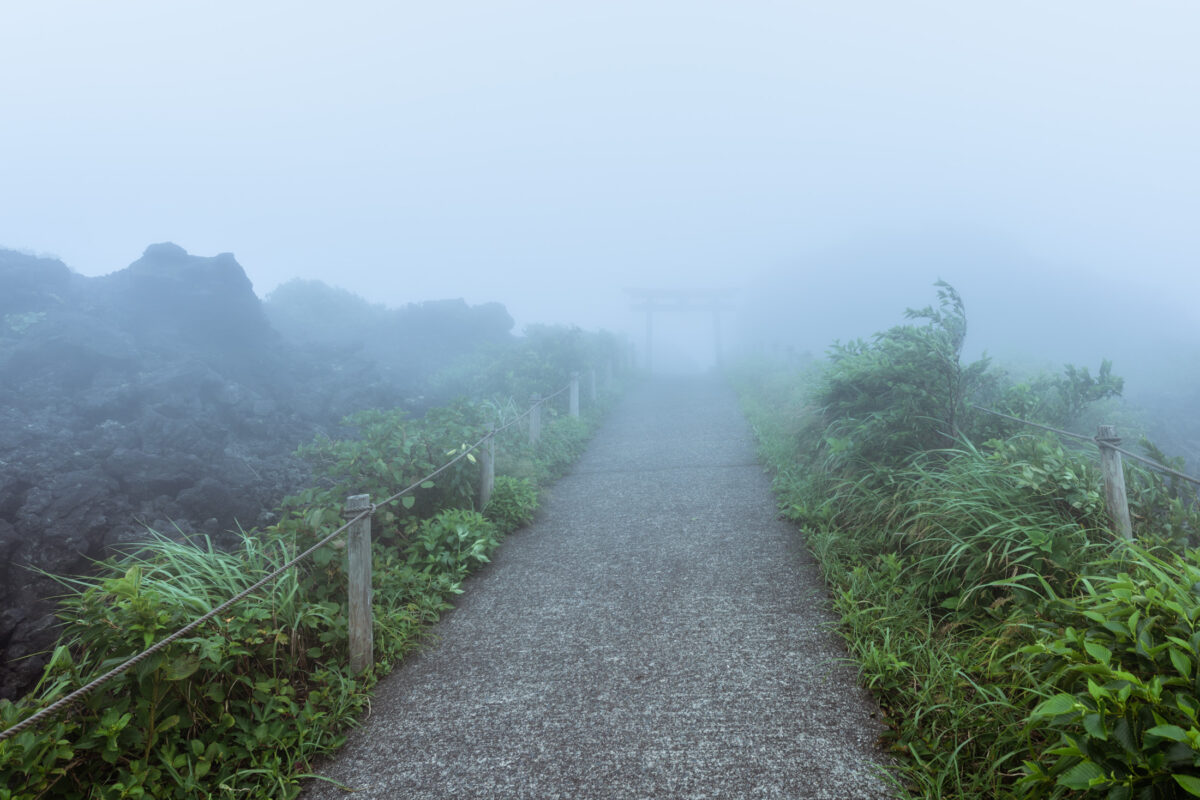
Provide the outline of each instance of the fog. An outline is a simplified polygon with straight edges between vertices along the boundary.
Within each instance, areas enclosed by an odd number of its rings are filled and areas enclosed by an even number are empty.
[[[932,303],[937,278],[954,283],[966,300],[975,352],[1087,364],[1109,355],[1126,372],[1196,343],[1200,165],[1200,53],[1194,46],[1200,10],[1193,2],[826,3],[604,2],[352,3],[326,7],[277,2],[49,2],[6,5],[1,24],[0,246],[57,256],[84,275],[104,274],[128,265],[152,242],[172,241],[200,256],[233,251],[261,297],[293,277],[323,280],[389,306],[443,297],[504,304],[519,324],[554,322],[620,330],[640,345],[645,325],[624,290],[633,287],[728,287],[743,313],[723,320],[727,348],[787,347],[819,353],[833,340],[864,336],[901,320],[904,307]],[[657,314],[663,367],[704,368],[713,360],[708,316]]]

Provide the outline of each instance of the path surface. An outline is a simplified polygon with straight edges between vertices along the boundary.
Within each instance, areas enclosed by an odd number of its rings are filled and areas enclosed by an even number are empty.
[[[488,566],[469,580],[458,607],[436,626],[437,641],[380,682],[370,718],[322,773],[360,790],[352,796],[321,782],[310,783],[305,798],[571,798],[826,798],[842,800],[891,796],[872,765],[880,762],[873,703],[858,687],[830,623],[824,585],[791,526],[777,520],[768,479],[757,464],[750,432],[728,388],[699,380],[659,381],[633,390],[613,412],[571,474],[553,486],[535,524],[509,537]]]

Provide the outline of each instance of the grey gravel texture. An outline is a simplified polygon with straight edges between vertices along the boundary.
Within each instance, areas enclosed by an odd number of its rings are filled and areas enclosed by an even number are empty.
[[[892,796],[882,774],[875,703],[861,687],[832,626],[825,586],[793,527],[778,519],[768,478],[756,461],[752,437],[730,390],[713,380],[663,379],[634,388],[611,414],[572,473],[553,486],[535,524],[510,536],[487,567],[468,580],[460,604],[435,627],[436,641],[379,683],[370,716],[321,774],[355,788],[358,798],[880,798]],[[303,796],[309,800],[350,797],[332,784],[312,781]]]

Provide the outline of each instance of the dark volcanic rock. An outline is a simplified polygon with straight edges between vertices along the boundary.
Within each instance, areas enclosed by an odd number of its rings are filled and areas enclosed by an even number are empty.
[[[25,657],[53,644],[52,596],[61,588],[30,568],[61,574],[83,574],[115,544],[145,539],[145,525],[212,533],[256,525],[262,512],[305,481],[308,472],[290,456],[296,447],[334,420],[297,412],[288,402],[297,392],[293,357],[271,328],[246,275],[230,254],[200,259],[171,244],[154,245],[128,269],[97,279],[73,274],[63,263],[0,250],[0,539],[0,696],[13,696],[30,687],[43,661]]]
[[[220,355],[241,355],[245,349],[260,346],[268,339],[271,330],[250,281],[231,253],[226,253],[210,258],[191,256],[175,244],[165,243],[149,246],[142,257],[126,269],[103,278],[112,310],[119,318],[123,327],[140,338],[151,336],[166,336],[202,351]]]

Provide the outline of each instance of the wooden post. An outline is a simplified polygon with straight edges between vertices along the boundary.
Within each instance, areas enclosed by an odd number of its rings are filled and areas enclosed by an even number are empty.
[[[372,565],[371,556],[371,517],[370,513],[349,526],[347,547],[348,563],[349,603],[348,614],[350,671],[354,674],[361,674],[373,665]],[[361,494],[348,497],[344,510],[344,518],[352,518],[370,508],[369,494]]]
[[[529,436],[531,445],[536,445],[540,439],[541,425],[541,397],[540,393],[534,393],[531,398],[532,404],[529,419]]]
[[[1128,505],[1121,455],[1115,448],[1122,441],[1116,434],[1115,427],[1110,425],[1100,425],[1096,439],[1100,449],[1101,463],[1105,487],[1105,493],[1108,510],[1118,534],[1127,541],[1132,541],[1132,528]]]
[[[495,423],[491,423],[489,435],[481,451],[481,456],[479,460],[480,466],[479,511],[483,510],[490,499],[494,486]]]
[[[569,412],[570,416],[578,418],[580,414],[579,407],[579,373],[574,371],[571,375],[569,393]]]
[[[597,377],[596,370],[593,368],[589,370],[588,394],[590,403],[595,404],[597,397]]]

